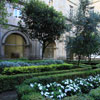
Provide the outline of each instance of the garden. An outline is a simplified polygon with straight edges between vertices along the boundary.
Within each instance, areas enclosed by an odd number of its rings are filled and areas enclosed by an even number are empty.
[[[100,60],[94,60],[92,59],[92,55],[100,55],[100,37],[98,29],[100,25],[97,24],[100,22],[100,15],[96,13],[92,12],[91,14],[89,7],[89,1],[87,0],[80,0],[80,2],[76,16],[71,16],[69,20],[67,22],[66,19],[69,19],[62,15],[62,13],[57,11],[52,7],[50,7],[43,2],[36,0],[31,0],[33,1],[23,3],[22,13],[21,20],[23,20],[19,22],[19,30],[23,33],[27,34],[30,40],[31,41],[35,39],[38,40],[41,45],[42,50],[41,55],[41,59],[43,60],[24,59],[16,59],[0,60],[0,93],[6,92],[9,91],[16,91],[17,95],[17,96],[16,100],[100,100]],[[66,52],[65,56],[69,51],[70,53],[69,57],[73,55],[73,60],[70,59],[70,60],[66,58],[65,60],[44,59],[44,55],[45,51],[49,44],[53,43],[55,41],[59,41],[59,43],[63,41],[64,41],[65,47]],[[66,41],[61,38],[62,34],[66,31],[70,33],[74,33],[73,37],[68,37],[68,41],[66,38]],[[22,24],[24,21],[25,25]]]
[[[1,60],[0,63],[0,92],[3,93],[1,92],[16,90],[18,95],[18,100],[84,100],[85,97],[86,99],[87,100],[96,100],[100,100],[100,76],[100,65],[99,61],[92,61],[90,66],[87,62],[88,61],[81,61],[80,65],[78,67],[77,62],[78,61],[72,61],[68,62],[61,60],[32,60],[22,59],[18,59],[16,60]]]

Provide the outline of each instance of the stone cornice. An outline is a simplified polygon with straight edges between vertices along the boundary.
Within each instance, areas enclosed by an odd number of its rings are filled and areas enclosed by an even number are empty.
[[[96,0],[96,1],[90,3],[90,5],[100,2],[100,0]]]
[[[68,1],[76,6],[78,6],[78,5],[70,0],[66,0]]]

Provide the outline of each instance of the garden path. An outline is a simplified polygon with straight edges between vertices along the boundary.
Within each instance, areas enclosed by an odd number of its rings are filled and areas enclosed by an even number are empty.
[[[9,92],[4,92],[0,94],[0,100],[17,100],[17,95],[16,91],[7,91]]]

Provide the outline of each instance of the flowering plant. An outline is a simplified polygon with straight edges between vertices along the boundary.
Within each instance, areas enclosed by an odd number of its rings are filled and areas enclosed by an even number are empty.
[[[73,80],[69,79],[64,80],[60,83],[55,82],[44,85],[39,83],[30,83],[30,87],[34,88],[41,93],[41,95],[47,98],[53,99],[54,100],[58,100],[58,99],[60,100],[65,97],[68,96],[75,95],[73,94],[80,93],[86,93],[90,91],[92,89],[99,86],[100,84],[100,74],[99,74],[95,76],[89,76],[89,77],[85,79],[81,78],[77,78]]]

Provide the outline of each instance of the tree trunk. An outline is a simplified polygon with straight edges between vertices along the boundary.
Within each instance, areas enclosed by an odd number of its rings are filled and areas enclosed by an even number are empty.
[[[89,55],[88,58],[88,63],[91,64],[91,55]]]
[[[78,55],[78,68],[79,66],[81,58],[81,55]]]
[[[46,48],[44,42],[42,45],[42,60],[44,58],[45,48]]]

